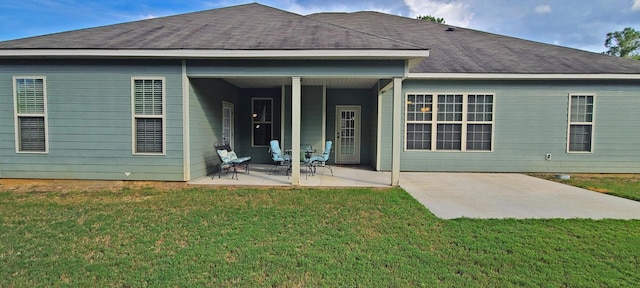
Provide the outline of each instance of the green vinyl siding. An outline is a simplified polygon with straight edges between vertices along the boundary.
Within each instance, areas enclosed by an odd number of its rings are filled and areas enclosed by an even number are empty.
[[[141,180],[160,180],[183,181],[182,114],[181,61],[118,61],[114,60],[104,61],[56,60],[39,61],[19,60],[0,60],[0,156],[1,160],[0,175],[4,178],[51,178],[74,179]],[[49,154],[16,154],[13,113],[12,76],[46,76],[47,83]],[[152,77],[164,77],[166,81],[166,155],[132,155],[132,104],[131,80],[133,76]]]
[[[190,80],[190,147],[191,179],[213,174],[218,169],[219,159],[213,147],[213,143],[222,140],[222,102],[225,101],[233,104],[234,108],[234,143],[233,150],[237,152],[239,156],[252,156],[251,163],[271,163],[271,159],[267,151],[269,147],[252,147],[251,142],[251,99],[255,97],[273,99],[273,133],[279,137],[280,133],[281,88],[239,88],[221,79],[213,78],[196,78]]]
[[[269,146],[252,146],[252,135],[253,131],[252,122],[252,98],[263,98],[272,99],[273,118],[272,127],[272,137],[278,139],[281,134],[281,93],[281,87],[276,88],[246,88],[240,89],[240,93],[239,104],[235,106],[236,116],[236,131],[239,132],[236,136],[236,143],[234,148],[239,154],[239,156],[247,155],[252,157],[251,163],[272,163],[271,157],[268,152]]]
[[[190,151],[191,179],[213,174],[219,167],[218,165],[220,161],[214,150],[213,142],[222,140],[222,100],[234,104],[235,116],[238,108],[236,103],[238,100],[239,89],[225,81],[218,79],[191,79],[189,92],[190,130]],[[236,134],[235,145],[239,144],[237,133],[238,121],[236,116],[234,136]]]
[[[381,107],[378,107],[382,116],[380,125],[381,127],[381,133],[379,136],[382,140],[378,149],[380,149],[380,165],[379,170],[384,170],[388,171],[391,169],[392,159],[392,152],[393,144],[392,140],[393,130],[393,89],[389,89],[389,90],[382,92]]]
[[[301,143],[310,145],[320,153],[324,144],[322,143],[323,137],[322,133],[323,91],[324,88],[320,86],[303,86],[302,90],[301,113]]]
[[[312,148],[321,152],[323,145],[322,141],[323,137],[322,133],[323,91],[323,86],[302,86],[301,91],[301,119],[300,144],[309,144]],[[287,85],[285,93],[285,111],[289,111],[285,115],[285,135],[284,146],[286,149],[290,148],[291,135],[291,87]]]
[[[640,108],[640,90],[635,83],[622,81],[436,81],[406,80],[403,86],[403,97],[408,93],[440,92],[463,93],[493,93],[495,100],[494,152],[428,151],[402,151],[401,164],[401,171],[463,171],[486,172],[555,172],[632,173],[640,173],[640,150],[637,143],[640,143],[640,133],[634,133],[640,129],[640,114],[633,112]],[[567,153],[568,106],[570,94],[581,94],[596,95],[597,106],[595,110],[593,153]],[[383,139],[391,137],[391,93],[386,92],[383,101]],[[390,159],[391,143],[383,142],[382,165],[385,170],[390,169]],[[550,160],[544,160],[547,153],[552,155]],[[404,126],[402,139],[404,143]]]

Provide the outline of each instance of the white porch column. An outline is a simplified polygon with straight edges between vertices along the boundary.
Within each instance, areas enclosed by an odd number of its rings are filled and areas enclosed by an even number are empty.
[[[189,89],[189,79],[187,75],[187,68],[186,60],[182,60],[182,100],[183,126],[183,180],[187,181],[191,180],[191,172],[190,168],[191,162],[191,156],[190,152],[191,148],[190,143],[190,116]]]
[[[402,100],[402,78],[393,78],[393,119],[392,123],[393,127],[392,140],[392,149],[391,186],[399,186],[400,168],[400,155],[402,147],[401,136],[401,130],[402,126],[401,119],[402,107],[403,109]]]
[[[300,126],[301,118],[301,77],[292,77],[292,103],[291,107],[292,115],[291,119],[292,123],[292,132],[291,147],[292,151],[291,158],[292,163],[291,180],[291,185],[300,185],[300,132],[301,124]]]

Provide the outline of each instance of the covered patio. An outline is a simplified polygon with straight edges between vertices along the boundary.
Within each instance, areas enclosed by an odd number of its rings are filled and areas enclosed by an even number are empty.
[[[428,55],[428,51],[415,51],[389,55],[383,50],[383,60],[351,55],[328,59],[324,58],[302,61],[297,59],[244,61],[240,60],[185,61],[183,77],[190,85],[184,87],[184,94],[189,96],[185,104],[189,127],[184,136],[190,147],[185,153],[188,160],[185,180],[199,181],[216,170],[216,164],[205,162],[213,142],[228,141],[233,149],[244,156],[251,156],[254,164],[269,164],[274,163],[267,152],[270,140],[279,140],[281,149],[291,151],[293,168],[290,177],[280,178],[272,182],[284,185],[305,185],[308,181],[321,181],[318,176],[311,180],[301,171],[299,155],[301,145],[311,145],[316,153],[324,151],[326,142],[332,141],[334,145],[328,163],[333,164],[360,164],[368,170],[391,170],[390,176],[380,183],[385,186],[397,186],[399,182],[401,139],[402,79],[414,58],[422,59]],[[352,178],[350,186],[360,186],[357,179],[371,179],[367,176],[361,178],[345,172],[340,175]],[[382,135],[391,135],[392,141],[383,140]],[[337,183],[322,186],[347,186],[347,184]],[[392,105],[393,109],[383,112],[383,108]]]
[[[318,167],[315,175],[306,175],[306,167],[300,168],[300,186],[315,187],[388,187],[391,180],[391,172],[373,171],[369,166],[332,166],[333,174],[326,168]],[[201,177],[188,182],[192,185],[250,186],[291,186],[291,176],[285,174],[288,167],[282,166],[278,167],[274,173],[269,173],[274,166],[269,164],[250,164],[248,173],[241,169],[238,169],[238,179],[232,178],[232,172],[226,173],[224,171],[219,179],[217,173],[213,178],[210,176]]]

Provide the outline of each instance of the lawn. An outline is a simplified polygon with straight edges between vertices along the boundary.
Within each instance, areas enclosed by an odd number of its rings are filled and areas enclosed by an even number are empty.
[[[591,190],[637,201],[640,201],[640,174],[626,174],[622,175],[612,174],[582,174],[570,175],[570,179],[566,180],[561,180],[556,178],[555,175],[545,174],[539,174],[534,176],[558,182]]]
[[[511,286],[548,287],[610,287],[635,286],[640,280],[640,221],[604,220],[442,220],[437,218],[401,189],[220,189],[199,189],[180,190],[124,189],[114,192],[0,192],[0,287],[69,286],[85,287],[254,286],[404,287],[409,286],[434,287],[507,287]]]

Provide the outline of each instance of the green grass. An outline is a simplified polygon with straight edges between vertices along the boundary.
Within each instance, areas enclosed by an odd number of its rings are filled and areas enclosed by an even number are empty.
[[[566,184],[616,196],[633,200],[640,201],[640,175],[636,174],[628,175],[604,174],[583,174],[571,175],[570,179],[566,180],[560,180],[551,175],[543,174],[545,175],[532,175],[543,178]]]
[[[364,287],[487,287],[527,286],[532,287],[620,287],[637,285],[640,281],[640,221],[604,220],[439,220],[401,189],[345,189],[335,190],[289,189],[187,190],[166,192],[147,189],[115,192],[0,192],[0,287],[68,286],[87,287],[245,286]]]

